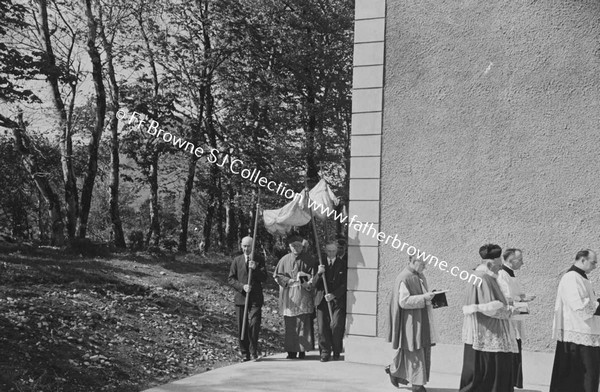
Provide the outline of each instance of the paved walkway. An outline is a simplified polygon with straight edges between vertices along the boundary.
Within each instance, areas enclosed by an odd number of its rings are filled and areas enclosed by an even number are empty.
[[[147,390],[146,392],[266,392],[295,391],[328,392],[337,390],[346,392],[353,391],[359,392],[410,391],[410,387],[397,389],[390,384],[388,376],[384,372],[382,366],[347,362],[343,360],[324,363],[320,362],[316,352],[302,360],[287,360],[283,353],[253,361],[220,368]],[[439,345],[433,348],[432,355],[433,359],[431,379],[427,386],[428,392],[452,392],[457,391],[460,381],[463,347],[454,345]],[[524,362],[525,388],[517,391],[530,392],[548,392],[548,388],[553,360],[553,354],[524,352]]]

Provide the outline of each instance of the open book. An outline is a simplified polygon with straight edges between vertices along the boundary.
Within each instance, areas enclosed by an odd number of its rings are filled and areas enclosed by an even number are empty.
[[[525,319],[530,315],[529,310],[528,303],[526,302],[514,302],[514,307],[518,308],[520,312],[520,313],[512,315],[512,319],[517,320],[521,320]]]
[[[449,291],[450,290],[435,290],[431,291],[436,294],[435,295],[432,300],[432,307],[435,308],[444,307],[448,306],[447,298],[445,293]]]

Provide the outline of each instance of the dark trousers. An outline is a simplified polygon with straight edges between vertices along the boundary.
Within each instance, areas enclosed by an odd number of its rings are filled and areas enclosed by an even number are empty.
[[[258,341],[260,330],[262,314],[261,311],[261,307],[254,304],[249,304],[248,315],[246,323],[246,328],[244,338],[241,340],[241,334],[244,310],[244,306],[236,306],[236,311],[238,322],[238,336],[241,355],[248,357],[252,354],[254,356],[258,356]]]
[[[550,392],[598,392],[599,388],[600,374],[600,347],[596,347],[586,346],[568,342],[557,341],[557,344],[554,361],[550,386]]]
[[[513,375],[515,378],[514,386],[518,388],[523,388],[523,383],[522,360],[522,340],[517,338],[517,343],[519,351],[517,354],[514,354],[513,369]]]
[[[317,308],[317,317],[319,336],[319,349],[322,356],[329,356],[333,350],[334,355],[338,355],[342,352],[343,344],[343,338],[345,327],[346,312],[344,308],[337,306],[332,302],[332,308],[333,318],[331,321],[327,304],[324,298]]]

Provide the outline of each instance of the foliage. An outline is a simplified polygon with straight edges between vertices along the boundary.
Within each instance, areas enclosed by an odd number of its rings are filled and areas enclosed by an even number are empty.
[[[40,52],[25,50],[22,46],[6,44],[10,39],[5,39],[9,36],[26,28],[27,24],[24,17],[27,12],[26,6],[14,3],[12,0],[0,0],[0,101],[6,101],[11,102],[23,100],[33,102],[33,101],[40,102],[39,98],[29,89],[24,88],[16,83],[19,81],[35,78],[39,72],[41,65]]]
[[[120,205],[123,227],[153,233],[155,247],[161,240],[174,239],[181,245],[182,222],[187,218],[194,246],[203,241],[225,251],[237,250],[237,242],[251,230],[256,185],[206,160],[212,148],[218,150],[220,160],[228,154],[243,161],[244,168],[261,170],[262,175],[297,191],[303,189],[305,179],[315,182],[319,169],[343,201],[347,200],[348,186],[353,2],[348,0],[265,0],[202,0],[191,2],[167,2],[156,0],[91,0],[93,14],[109,43],[117,73],[121,107],[147,115],[160,123],[160,127],[202,147],[205,155],[198,158],[121,121],[119,131],[121,178],[128,182],[122,186]],[[48,3],[57,35],[53,39],[58,54],[57,71],[67,98],[68,84],[90,82],[90,70],[85,68],[78,74],[76,67],[87,44],[87,28],[81,21],[85,16],[82,4],[67,1]],[[88,153],[85,144],[95,130],[98,101],[88,96],[78,96],[72,109],[70,131],[73,138],[72,171],[78,182],[86,172]],[[93,192],[88,232],[90,238],[100,241],[111,241],[111,220],[101,212],[109,210],[107,173],[111,172],[108,142],[102,139],[98,160],[98,177]],[[288,200],[270,191],[262,191],[261,202],[264,208],[278,208]],[[5,15],[14,23],[10,29],[29,28],[15,23],[20,12],[30,14],[37,11],[28,2]],[[35,53],[24,51],[32,60],[22,62],[30,71],[11,76],[12,80],[34,80]],[[99,37],[96,42],[105,67],[107,53]],[[57,189],[64,189],[64,179],[56,178],[53,183]],[[276,243],[273,239],[265,239],[269,249]],[[71,41],[78,50],[68,53]],[[328,225],[328,234],[340,229]],[[192,188],[186,188],[186,179],[192,181]],[[10,1],[0,0],[5,9]],[[61,166],[54,162],[54,168],[60,172]]]
[[[35,239],[44,242],[50,229],[44,206],[44,202],[30,176],[25,169],[15,148],[14,139],[6,136],[0,136],[0,183],[3,187],[0,191],[0,232],[7,232],[15,238],[30,241]],[[60,182],[60,175],[59,166],[60,158],[59,153],[55,147],[43,137],[34,137],[32,148],[39,154],[42,167],[47,170],[40,174],[49,178],[56,182]]]
[[[206,258],[204,250],[235,252],[242,237],[251,233],[256,200],[256,185],[207,160],[212,148],[218,150],[220,161],[228,155],[243,160],[243,168],[260,170],[263,176],[298,192],[321,172],[341,198],[347,199],[349,154],[353,2],[349,0],[205,0],[187,1],[135,0],[37,1],[0,0],[0,127],[13,131],[13,137],[0,136],[0,232],[22,240],[48,242],[50,236],[64,230],[57,220],[66,218],[70,238],[78,221],[79,195],[88,195],[90,216],[81,238],[71,238],[72,251],[28,258],[15,253],[5,257],[0,265],[0,298],[13,298],[0,303],[6,333],[0,351],[10,353],[9,361],[0,362],[0,385],[24,391],[109,389],[134,391],[235,360],[235,328],[233,314],[227,288],[223,286],[228,262],[219,257]],[[198,158],[115,118],[118,107],[150,116],[161,128],[204,148],[204,154]],[[113,241],[115,204],[134,257],[103,259],[110,247],[96,243]],[[278,348],[279,317],[275,317],[276,291],[271,288],[267,296],[265,344],[269,352]],[[257,249],[271,256],[287,252],[285,245],[259,225]],[[279,208],[289,200],[263,189],[260,201],[262,208]],[[16,129],[28,136],[28,158],[15,152]],[[333,239],[341,229],[331,222],[317,227],[322,238]],[[191,250],[200,251],[198,256],[163,252],[186,244],[189,226]],[[47,6],[49,27],[44,41],[40,9]],[[103,100],[98,83],[104,81],[107,97]],[[97,153],[88,142],[97,135]],[[23,112],[25,121],[6,115]],[[117,189],[119,204],[109,191]],[[89,59],[96,58],[94,74]],[[59,200],[52,207],[44,200]],[[50,198],[53,189],[60,197]]]
[[[135,251],[143,249],[144,243],[144,236],[143,232],[138,230],[134,230],[129,233],[128,238],[130,249]]]

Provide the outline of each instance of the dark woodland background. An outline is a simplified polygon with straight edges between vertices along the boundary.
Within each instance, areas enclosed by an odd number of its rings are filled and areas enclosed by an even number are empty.
[[[300,192],[306,179],[313,185],[321,173],[344,203],[347,199],[351,110],[353,0],[221,0],[165,1],[142,0],[22,1],[0,0],[0,232],[14,240],[54,246],[89,247],[91,243],[108,243],[117,248],[164,248],[182,251],[196,250],[202,241],[206,250],[228,253],[237,249],[240,238],[248,234],[253,222],[256,185],[213,164],[152,137],[143,137],[115,115],[119,108],[146,114],[160,123],[162,128],[203,147],[207,156],[211,147],[242,160],[245,168],[259,168],[264,176]],[[263,208],[280,208],[289,200],[265,189],[260,197]],[[321,234],[331,239],[344,230],[342,226],[330,221]],[[262,247],[271,252],[278,241],[261,230]]]
[[[353,0],[198,0],[194,1],[114,0],[0,0],[0,354],[0,390],[12,392],[134,392],[240,361],[233,292],[227,281],[232,252],[238,251],[239,240],[252,231],[256,208],[257,185],[207,160],[212,148],[244,161],[243,168],[259,169],[263,176],[298,192],[318,181],[319,171],[342,201],[338,207],[343,210],[348,194],[353,25]],[[260,351],[266,357],[282,350],[282,317],[278,312],[276,283],[270,279],[265,285]],[[159,122],[162,129],[204,148],[204,156],[198,157],[141,132],[116,117],[118,110],[142,113]],[[285,248],[282,238],[268,234],[260,222],[257,251],[265,254],[270,272]],[[332,220],[318,225],[320,245],[346,232],[341,224]],[[263,187],[259,204],[266,209],[280,208],[290,200]],[[308,225],[298,230],[308,238],[312,228]]]

